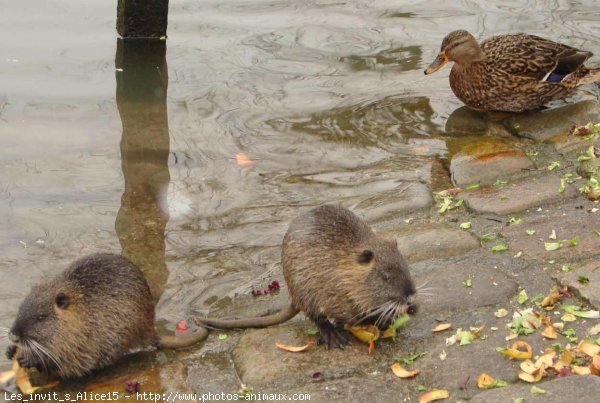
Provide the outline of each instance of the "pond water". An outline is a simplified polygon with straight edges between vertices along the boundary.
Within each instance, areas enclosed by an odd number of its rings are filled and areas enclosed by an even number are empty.
[[[432,161],[447,154],[446,122],[461,105],[448,88],[448,68],[432,76],[423,76],[423,69],[435,57],[445,33],[465,28],[481,39],[493,34],[525,31],[600,53],[600,9],[595,1],[420,1],[362,0],[334,1],[258,0],[170,1],[169,38],[150,55],[119,45],[115,29],[116,1],[34,0],[0,1],[0,295],[0,326],[10,326],[19,304],[33,283],[55,274],[77,258],[96,251],[122,251],[143,269],[157,297],[157,317],[169,328],[190,314],[205,314],[225,298],[264,284],[266,277],[278,276],[280,242],[290,220],[302,210],[327,202],[340,202],[375,222],[394,216],[395,207],[409,185],[414,184],[415,207],[430,195],[417,190],[431,185]]]

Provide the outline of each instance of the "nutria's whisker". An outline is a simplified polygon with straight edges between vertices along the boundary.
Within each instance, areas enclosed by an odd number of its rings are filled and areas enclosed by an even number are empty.
[[[359,323],[370,317],[376,316],[378,314],[385,309],[386,305],[390,302],[388,300],[380,305],[366,312],[360,312],[349,319],[348,322],[354,324]],[[354,321],[353,320],[358,317],[358,319]]]
[[[61,374],[62,375],[64,375],[62,368],[58,361],[53,354],[50,353],[47,348],[41,345],[41,344],[34,340],[32,340],[33,343],[39,351],[50,359],[50,360],[56,367]],[[44,358],[40,360],[44,363],[44,367],[46,368],[45,362]]]
[[[423,287],[424,287],[432,280],[428,280],[426,281],[420,285],[416,287],[417,291],[423,289]]]
[[[33,340],[28,340],[27,343],[30,350],[35,357],[37,357],[36,361],[40,363],[42,367],[44,372],[48,372],[47,364],[46,360],[42,353],[38,347],[37,343]]]
[[[0,332],[3,333],[8,334],[9,330],[9,328],[5,327],[0,327]]]

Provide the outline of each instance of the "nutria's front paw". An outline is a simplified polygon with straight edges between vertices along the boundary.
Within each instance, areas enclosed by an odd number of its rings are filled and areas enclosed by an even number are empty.
[[[21,368],[33,368],[39,363],[32,357],[22,353],[22,351],[21,351],[16,355],[16,359],[18,363]]]
[[[13,344],[11,345],[9,345],[6,349],[6,357],[10,360],[12,360],[15,355],[17,351],[17,345]]]

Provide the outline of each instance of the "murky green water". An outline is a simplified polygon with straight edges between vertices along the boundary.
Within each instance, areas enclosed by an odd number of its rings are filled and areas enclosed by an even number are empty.
[[[149,54],[119,45],[115,33],[116,1],[26,0],[19,2],[0,0],[0,271],[0,326],[10,326],[19,303],[32,283],[56,273],[78,257],[95,251],[122,251],[142,267],[159,298],[157,316],[171,326],[191,313],[207,313],[222,297],[243,293],[279,268],[279,245],[289,220],[301,210],[326,202],[341,202],[374,221],[394,215],[398,200],[419,206],[428,200],[432,160],[447,153],[447,121],[461,103],[452,95],[447,81],[448,69],[427,78],[421,72],[437,53],[443,36],[452,29],[465,28],[482,38],[493,34],[522,31],[545,36],[600,53],[600,9],[595,1],[343,1],[171,1],[169,39]],[[253,162],[242,165],[244,155]]]

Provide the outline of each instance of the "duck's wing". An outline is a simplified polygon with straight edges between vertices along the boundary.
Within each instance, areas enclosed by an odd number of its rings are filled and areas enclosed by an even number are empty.
[[[586,60],[592,56],[591,52],[584,51],[532,35],[522,34],[495,36],[481,43],[482,50],[493,69],[517,76],[548,82],[556,83],[562,81],[565,77],[579,69]]]

